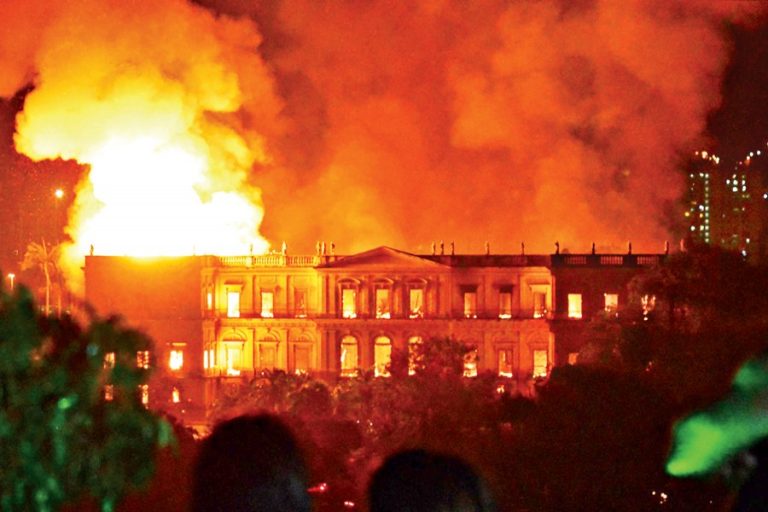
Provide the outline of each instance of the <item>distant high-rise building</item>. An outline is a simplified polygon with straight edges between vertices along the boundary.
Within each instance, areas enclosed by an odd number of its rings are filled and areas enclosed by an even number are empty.
[[[686,209],[684,213],[689,232],[687,237],[694,243],[711,244],[712,238],[711,217],[713,198],[713,190],[712,183],[719,171],[719,157],[705,151],[697,152],[690,164],[688,174],[688,187],[686,193]]]
[[[737,252],[754,261],[764,261],[768,253],[768,181],[768,158],[764,151],[758,150],[749,153],[745,158],[727,170],[720,163],[720,157],[707,151],[697,151],[688,165],[684,215],[688,242],[714,245]]]

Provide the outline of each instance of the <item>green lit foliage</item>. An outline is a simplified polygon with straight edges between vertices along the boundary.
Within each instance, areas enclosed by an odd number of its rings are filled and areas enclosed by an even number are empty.
[[[677,423],[674,430],[674,447],[666,466],[667,472],[673,476],[684,477],[711,474],[723,466],[727,460],[764,438],[768,437],[768,415],[765,410],[768,405],[768,360],[764,357],[746,362],[737,373],[734,379],[732,392],[724,399],[703,410],[695,412]]]
[[[147,381],[149,371],[137,367],[136,351],[149,350],[150,340],[139,332],[124,328],[116,318],[100,319],[92,316],[87,326],[82,326],[69,316],[57,317],[39,314],[28,290],[18,286],[13,297],[0,289],[0,462],[0,509],[7,511],[26,510],[53,511],[68,502],[96,499],[104,511],[112,510],[123,495],[130,489],[147,483],[152,476],[155,448],[171,443],[173,436],[170,425],[154,416],[141,405],[138,387]],[[114,365],[105,365],[106,353],[114,353]],[[105,386],[111,386],[112,401],[105,400]]]

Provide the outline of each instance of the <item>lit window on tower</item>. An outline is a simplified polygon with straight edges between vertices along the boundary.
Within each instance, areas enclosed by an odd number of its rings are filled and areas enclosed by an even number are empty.
[[[181,399],[180,398],[180,391],[175,385],[172,389],[172,395],[171,399],[172,403],[180,403]]]

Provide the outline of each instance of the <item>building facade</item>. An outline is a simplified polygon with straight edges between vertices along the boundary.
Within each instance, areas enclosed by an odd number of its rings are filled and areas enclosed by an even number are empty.
[[[253,256],[226,257],[208,256],[146,260],[93,256],[86,257],[86,299],[102,312],[119,312],[156,340],[155,364],[162,369],[158,400],[177,404],[175,414],[200,419],[217,397],[267,368],[308,373],[330,381],[368,371],[385,378],[392,351],[409,349],[434,337],[452,337],[476,348],[465,360],[465,375],[469,378],[487,370],[509,380],[513,388],[525,389],[535,377],[545,377],[554,365],[573,362],[582,342],[583,323],[600,311],[616,311],[627,299],[626,284],[643,268],[660,262],[662,255],[555,254],[551,255],[416,255],[386,247],[344,257],[324,253],[299,257],[282,253]]]

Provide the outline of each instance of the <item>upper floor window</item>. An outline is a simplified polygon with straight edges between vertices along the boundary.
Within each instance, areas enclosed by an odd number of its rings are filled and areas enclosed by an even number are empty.
[[[500,288],[499,293],[499,319],[508,319],[512,318],[512,287],[505,286]]]
[[[260,295],[261,303],[261,311],[260,316],[263,318],[274,318],[274,293],[271,291],[262,291]]]
[[[389,377],[390,373],[388,367],[391,361],[392,344],[390,339],[386,336],[379,336],[375,338],[374,345],[374,375],[377,377]]]
[[[568,303],[568,318],[578,319],[582,319],[582,294],[570,293],[567,295]]]
[[[356,289],[350,287],[342,288],[342,299],[341,303],[342,309],[342,317],[351,319],[357,317],[357,307],[356,303],[357,295]]]
[[[227,292],[227,317],[234,318],[240,317],[240,292],[238,291],[231,290]]]
[[[294,289],[294,316],[298,318],[303,318],[307,316],[306,291],[302,289]]]
[[[184,353],[183,349],[179,348],[175,348],[170,350],[169,355],[169,369],[173,371],[178,371],[182,369],[184,362]]]
[[[149,388],[148,384],[140,384],[139,387],[141,402],[145,407],[148,407],[149,401]]]
[[[388,319],[391,318],[390,296],[390,292],[389,288],[381,287],[377,287],[375,290],[375,317]]]
[[[533,318],[541,318],[545,317],[547,312],[546,301],[546,292],[537,291],[533,291]]]
[[[472,286],[473,287],[462,287],[463,307],[463,314],[465,318],[477,318],[477,294],[476,287]]]
[[[548,357],[547,350],[533,350],[533,378],[546,377],[548,372]]]
[[[409,318],[422,318],[424,315],[424,288],[409,288],[409,297],[408,295],[409,303],[408,310]]]
[[[148,369],[150,365],[150,354],[149,350],[137,351],[137,368]]]
[[[604,293],[604,307],[606,312],[611,313],[615,313],[618,309],[618,294],[612,293]]]
[[[172,389],[172,393],[171,400],[172,403],[180,403],[181,400],[180,391],[178,387],[174,386]]]
[[[206,309],[210,311],[211,310],[213,309],[213,292],[209,289],[206,294]]]
[[[340,349],[340,367],[342,376],[356,376],[358,366],[359,368],[358,349],[358,340],[353,336],[347,335],[342,338]]]

